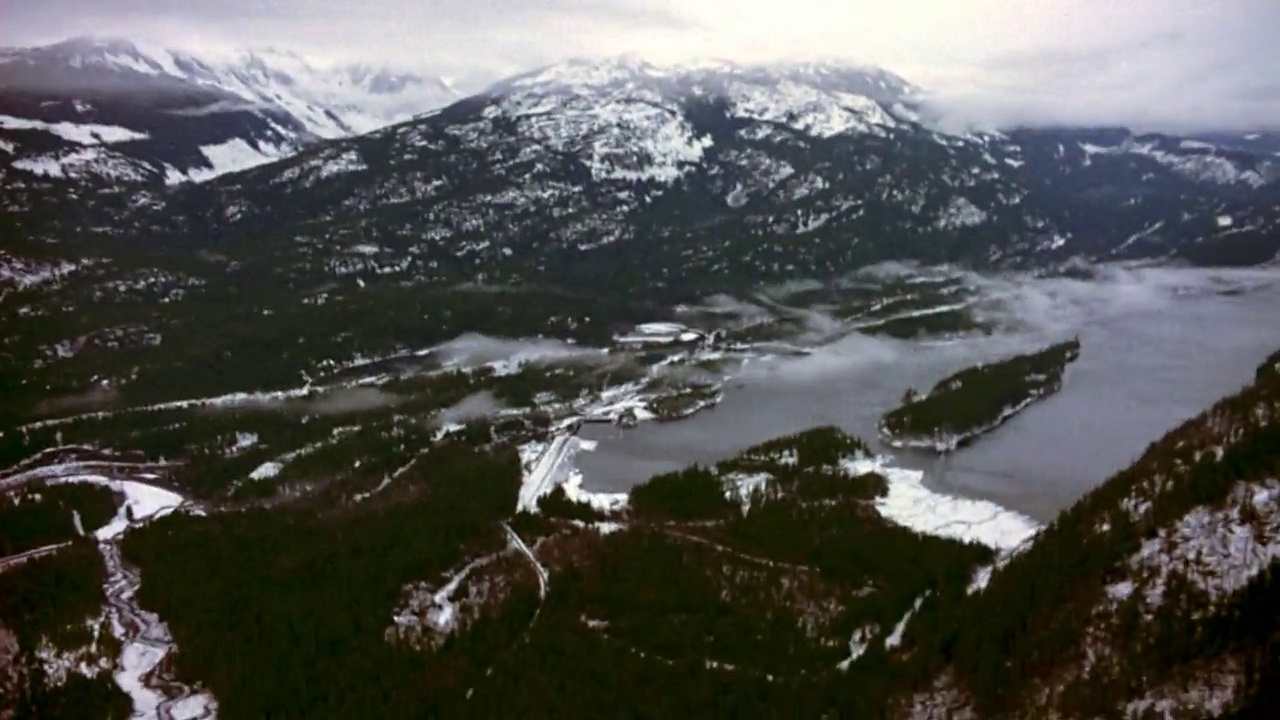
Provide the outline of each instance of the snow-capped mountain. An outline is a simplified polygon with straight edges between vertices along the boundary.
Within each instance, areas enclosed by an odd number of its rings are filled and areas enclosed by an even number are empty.
[[[150,216],[158,234],[193,238],[274,237],[283,244],[262,257],[278,267],[281,256],[296,255],[294,270],[348,267],[350,245],[376,249],[360,261],[389,281],[544,281],[590,285],[616,275],[635,287],[716,290],[795,276],[823,277],[883,259],[909,259],[1005,266],[1048,265],[1074,257],[1121,258],[1182,255],[1204,262],[1263,262],[1280,250],[1276,157],[1197,141],[1108,129],[1020,130],[1003,133],[947,133],[919,121],[929,110],[924,92],[886,71],[829,64],[744,66],[722,63],[659,66],[630,58],[568,62],[510,78],[436,113],[369,134],[314,146],[284,161],[193,189],[181,201],[206,209],[198,221]]]
[[[440,79],[366,66],[316,67],[298,55],[278,50],[247,51],[216,57],[114,39],[79,38],[49,46],[0,50],[0,147],[11,169],[42,177],[146,181],[159,178],[169,182],[204,179],[284,157],[317,140],[337,138],[372,130],[437,108],[455,99],[455,93]]]
[[[914,260],[1005,267],[1047,266],[1074,258],[1113,259],[1180,256],[1197,262],[1251,264],[1271,261],[1280,249],[1280,157],[1246,147],[1117,129],[1024,129],[1001,132],[947,132],[921,119],[933,115],[926,92],[881,69],[833,64],[739,65],[723,62],[661,66],[625,57],[599,61],[570,61],[513,77],[433,113],[367,134],[308,144],[296,138],[317,136],[318,122],[210,85],[197,107],[218,109],[207,117],[189,109],[147,113],[148,119],[180,117],[175,126],[130,124],[130,107],[88,108],[78,123],[13,116],[6,124],[46,123],[3,133],[53,138],[69,149],[36,150],[24,145],[8,168],[6,206],[13,213],[34,209],[38,197],[67,199],[66,190],[40,190],[37,160],[61,151],[59,169],[77,163],[124,178],[146,152],[155,176],[190,177],[168,160],[183,153],[207,160],[211,150],[247,140],[214,139],[214,132],[257,132],[282,153],[306,145],[287,159],[166,195],[131,194],[131,211],[103,210],[101,203],[72,202],[83,229],[136,236],[153,233],[163,246],[182,236],[185,252],[205,250],[236,258],[245,269],[260,261],[268,274],[345,275],[358,265],[386,282],[545,282],[592,287],[609,277],[615,290],[665,288],[676,294],[725,291],[798,277],[829,277],[880,260]],[[395,78],[358,75],[362,88],[398,88]],[[63,227],[28,231],[31,236],[67,237]],[[37,224],[61,213],[24,213]]]

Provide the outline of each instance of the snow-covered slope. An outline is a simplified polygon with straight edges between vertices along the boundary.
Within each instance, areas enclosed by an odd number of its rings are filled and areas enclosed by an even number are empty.
[[[1280,484],[1274,475],[1280,440],[1280,378],[1272,365],[1263,364],[1254,385],[1225,400],[1153,444],[1136,463],[1089,494],[1020,553],[995,570],[988,586],[955,611],[964,619],[951,669],[940,674],[930,688],[904,702],[899,716],[915,718],[972,717],[1125,717],[1129,718],[1274,717],[1274,713],[1235,714],[1268,693],[1274,698],[1280,630],[1275,600],[1280,596]]]
[[[1192,248],[1207,262],[1222,262],[1221,247],[1239,248],[1231,262],[1258,263],[1275,256],[1280,217],[1274,164],[1266,157],[1117,130],[1038,130],[953,134],[922,124],[917,117],[929,114],[923,93],[889,72],[855,66],[786,64],[747,66],[723,62],[658,66],[631,56],[604,60],[564,62],[505,80],[439,111],[380,131],[318,145],[278,164],[219,180],[197,201],[211,212],[200,222],[161,232],[186,236],[280,238],[271,262],[296,255],[298,266],[342,275],[359,263],[375,263],[387,282],[520,282],[597,283],[601,277],[625,276],[635,289],[699,287],[714,293],[738,284],[826,276],[885,259],[1019,266],[1052,264],[1080,256],[1111,259],[1162,256]],[[357,262],[343,249],[358,244],[379,249]]]
[[[257,50],[207,56],[123,40],[80,38],[48,46],[0,51],[0,148],[17,169],[48,177],[120,179],[119,162],[83,162],[81,146],[116,142],[115,152],[142,164],[129,177],[161,178],[169,182],[201,180],[290,155],[313,141],[363,133],[440,107],[456,99],[456,94],[440,79],[366,66],[317,67],[295,53],[275,50]],[[114,129],[108,136],[94,130],[103,127]],[[48,143],[50,133],[61,143]]]

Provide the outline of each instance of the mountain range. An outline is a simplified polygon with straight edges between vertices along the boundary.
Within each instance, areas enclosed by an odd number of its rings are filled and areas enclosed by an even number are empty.
[[[267,49],[219,55],[203,55],[116,39],[78,38],[48,46],[0,50],[0,129],[7,168],[47,177],[103,178],[133,182],[200,180],[283,157],[315,142],[364,132],[434,109],[458,97],[442,79],[363,65],[317,68],[296,53]]]

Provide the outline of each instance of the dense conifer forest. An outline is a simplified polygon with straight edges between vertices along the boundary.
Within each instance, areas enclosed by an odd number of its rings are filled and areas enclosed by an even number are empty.
[[[953,449],[994,428],[1034,401],[1051,395],[1061,388],[1065,367],[1079,356],[1080,348],[1079,340],[1072,340],[1032,353],[1016,356],[1002,361],[970,367],[939,381],[930,392],[922,397],[909,390],[900,407],[886,414],[881,423],[881,433],[893,444],[935,446],[941,451]]]

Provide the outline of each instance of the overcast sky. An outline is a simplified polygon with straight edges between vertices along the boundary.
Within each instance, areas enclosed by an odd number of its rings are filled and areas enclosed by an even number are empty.
[[[114,35],[155,41],[178,47],[274,46],[296,50],[320,62],[374,61],[456,77],[473,87],[489,79],[563,59],[634,52],[657,61],[709,57],[754,62],[802,57],[844,59],[884,66],[938,94],[958,117],[988,122],[1124,123],[1153,128],[1280,126],[1280,0],[755,0],[1,0],[0,45],[41,44],[80,34]]]

